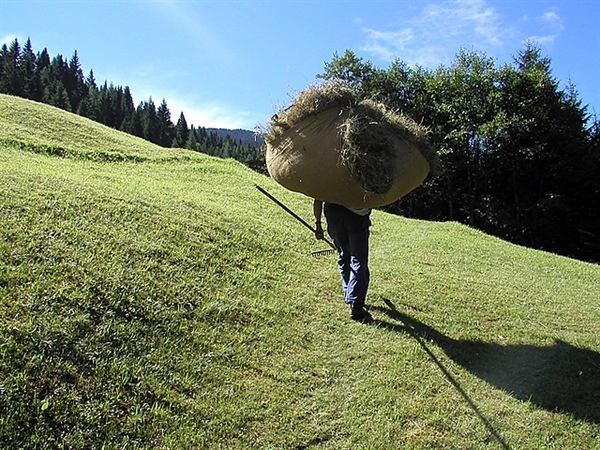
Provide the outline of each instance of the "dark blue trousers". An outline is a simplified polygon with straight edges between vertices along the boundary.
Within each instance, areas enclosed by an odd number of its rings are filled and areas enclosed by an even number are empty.
[[[345,301],[346,304],[354,303],[364,305],[370,278],[370,274],[368,266],[368,250],[369,228],[371,224],[369,215],[362,216],[355,213],[342,206],[334,204],[325,204],[325,212],[328,232],[339,253],[338,261]]]

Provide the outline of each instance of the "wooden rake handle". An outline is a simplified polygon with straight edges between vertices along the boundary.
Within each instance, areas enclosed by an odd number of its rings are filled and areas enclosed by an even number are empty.
[[[254,186],[262,193],[279,206],[301,223],[314,233],[315,233],[315,229],[304,220],[285,205],[265,190],[258,185]],[[323,239],[332,249],[336,249],[335,245],[330,241],[323,236]]]

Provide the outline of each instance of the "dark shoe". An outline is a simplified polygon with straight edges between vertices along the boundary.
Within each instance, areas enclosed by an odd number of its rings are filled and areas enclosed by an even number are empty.
[[[364,305],[355,303],[351,303],[350,306],[350,315],[353,320],[361,320],[367,318],[369,315],[368,311],[365,309]]]

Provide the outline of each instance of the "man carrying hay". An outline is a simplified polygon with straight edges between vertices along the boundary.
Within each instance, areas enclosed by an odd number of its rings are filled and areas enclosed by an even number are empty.
[[[302,193],[314,200],[315,232],[316,238],[323,238],[323,230],[320,223],[323,210],[327,220],[328,231],[339,253],[338,261],[346,303],[351,306],[351,318],[360,319],[369,316],[364,306],[369,281],[368,246],[371,209],[391,204],[421,184],[437,162],[437,153],[430,143],[425,129],[413,120],[370,99],[361,100],[351,88],[338,80],[307,88],[298,95],[291,106],[274,115],[264,136],[267,147],[265,158],[268,171],[273,179],[289,190]]]
[[[315,237],[323,240],[324,234],[321,222],[323,207],[327,221],[327,230],[339,253],[337,262],[340,272],[345,303],[350,306],[350,315],[352,319],[359,320],[367,318],[369,314],[365,307],[366,296],[370,278],[370,274],[368,266],[368,245],[371,209],[363,208],[351,208],[329,203],[324,203],[315,199],[313,207],[315,219]]]

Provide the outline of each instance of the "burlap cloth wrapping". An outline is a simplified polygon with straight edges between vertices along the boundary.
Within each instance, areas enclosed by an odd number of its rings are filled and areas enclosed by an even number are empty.
[[[426,157],[433,155],[429,147],[424,153],[419,149],[429,145],[425,139],[423,129],[406,117],[402,117],[402,125],[398,125],[398,117],[373,102],[352,102],[346,87],[335,87],[344,91],[334,99],[320,100],[321,93],[330,90],[330,86],[318,92],[311,92],[319,101],[314,110],[288,120],[274,116],[271,132],[264,135],[267,143],[266,163],[270,176],[287,189],[327,202],[358,208],[373,208],[391,204],[421,184],[430,171],[430,163]],[[411,123],[408,129],[405,125],[408,119]],[[310,103],[315,103],[312,97]]]

